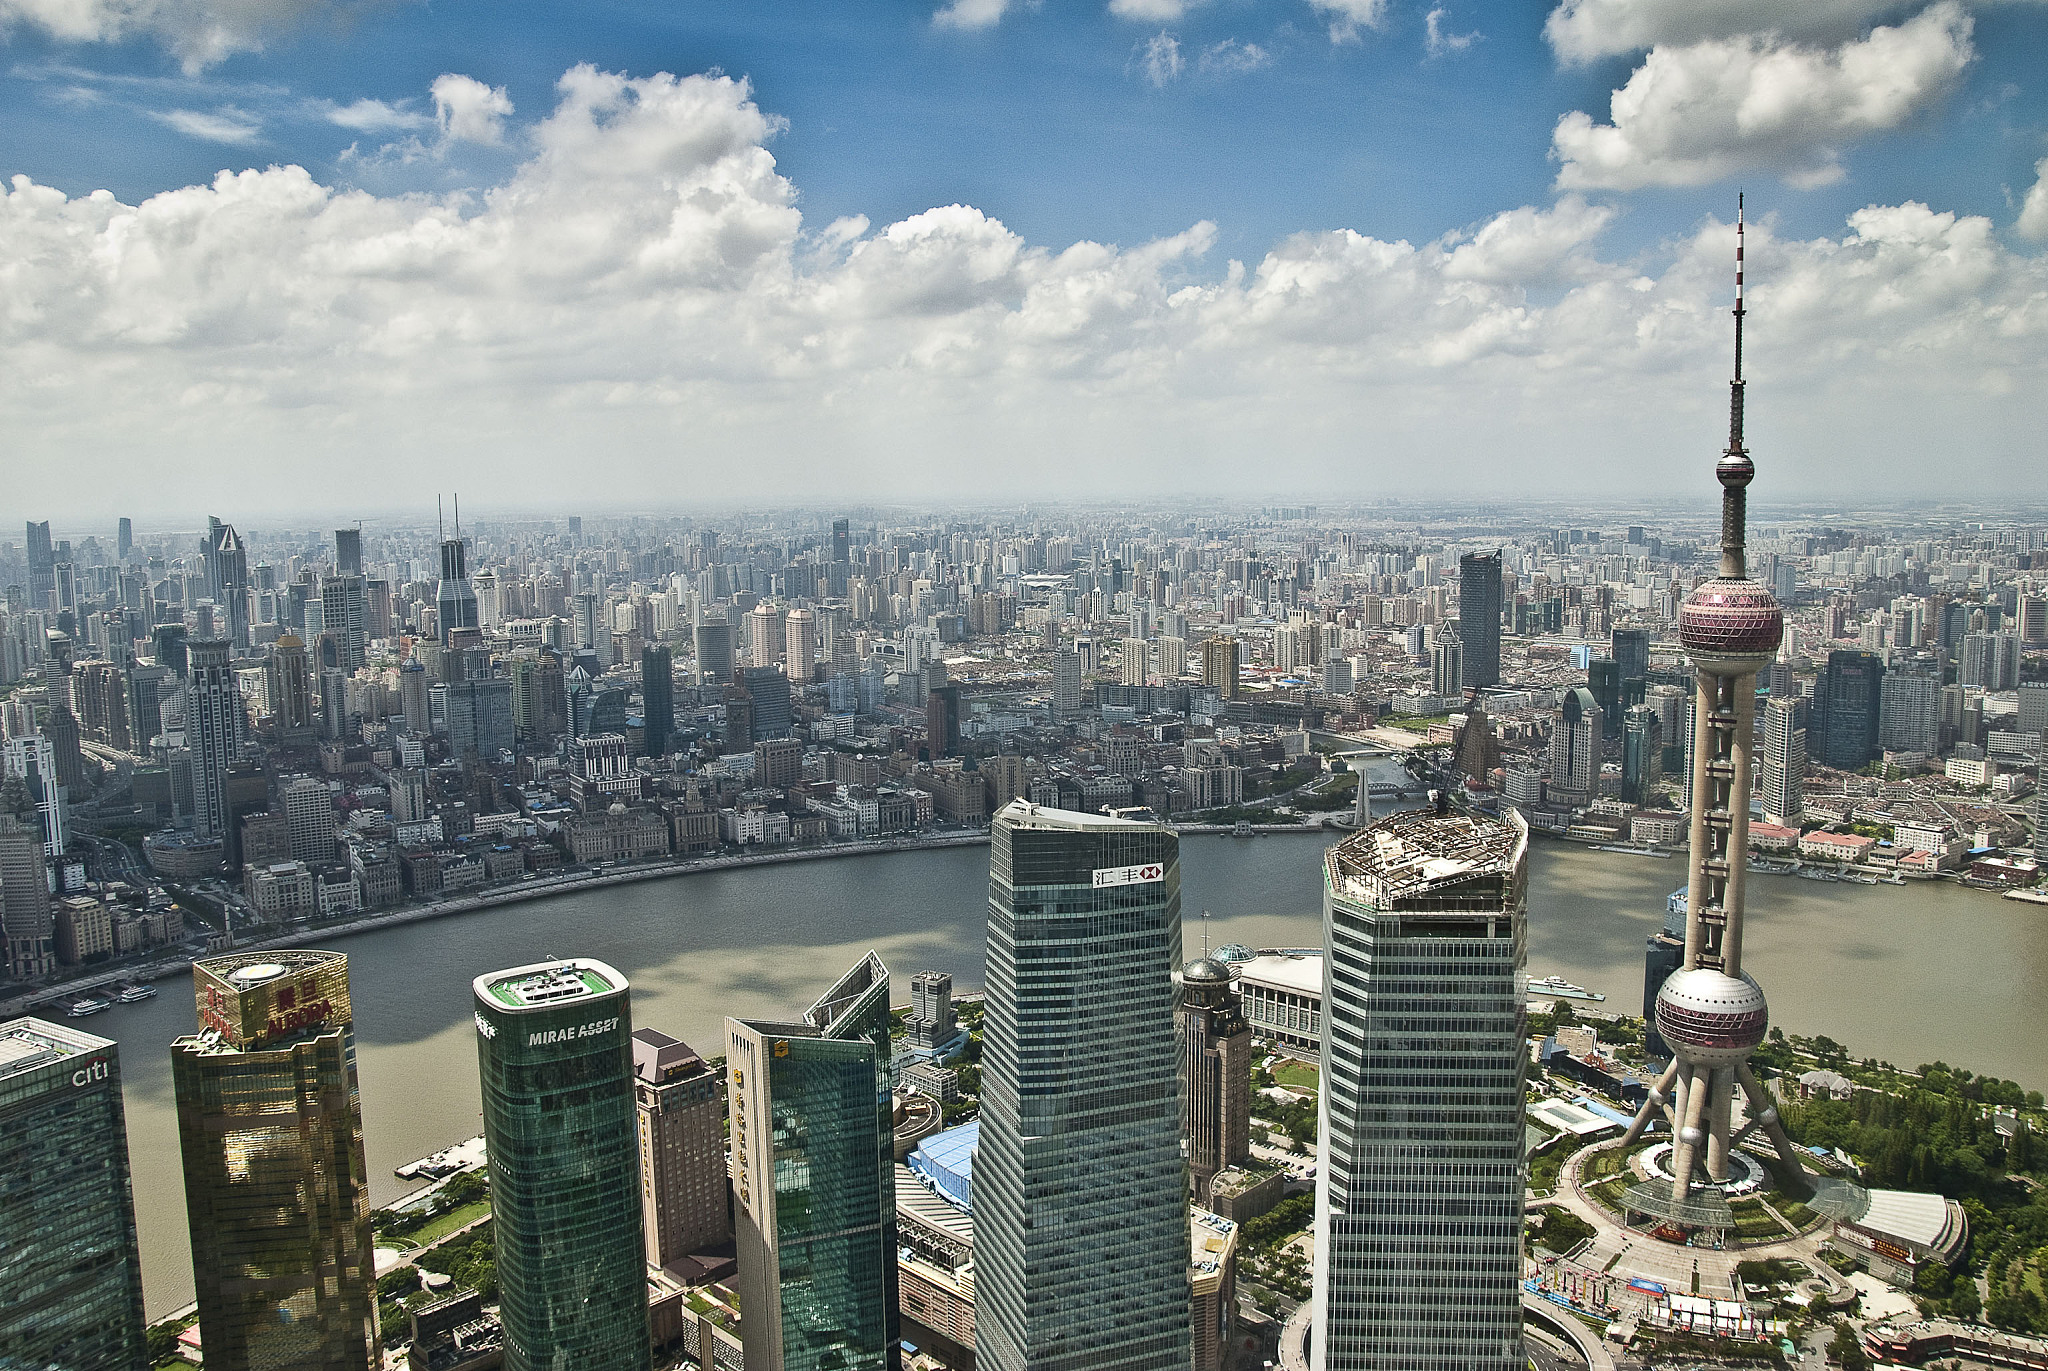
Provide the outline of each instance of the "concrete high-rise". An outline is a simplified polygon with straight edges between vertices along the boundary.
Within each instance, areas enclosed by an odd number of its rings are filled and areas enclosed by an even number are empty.
[[[324,781],[310,776],[299,776],[280,785],[279,796],[287,821],[291,859],[315,867],[331,866],[336,860],[336,833],[334,796]]]
[[[4,936],[6,963],[10,979],[24,982],[38,979],[56,970],[53,915],[42,831],[38,826],[19,822],[13,815],[0,813],[0,936]]]
[[[1450,808],[1440,794],[1428,809],[1391,814],[1329,850],[1324,859],[1325,974],[1311,1368],[1332,1371],[1523,1371],[1521,1236],[1524,1192],[1522,1118],[1527,1053],[1524,1045],[1528,828],[1513,809],[1502,819]]]
[[[1623,799],[1640,804],[1655,799],[1660,792],[1663,767],[1663,742],[1661,718],[1655,709],[1642,705],[1630,707],[1625,718],[1623,744]]]
[[[1608,657],[1595,657],[1587,665],[1587,688],[1600,707],[1602,714],[1603,737],[1610,739],[1619,738],[1623,719],[1623,694],[1620,662]]]
[[[787,638],[782,612],[766,601],[755,604],[743,617],[746,631],[747,665],[758,668],[772,666],[784,660]]]
[[[459,519],[457,536],[443,540],[440,545],[440,578],[436,593],[436,605],[440,642],[445,648],[456,631],[478,629],[478,608],[475,593],[468,576],[466,544],[459,534]]]
[[[1502,557],[1498,551],[1491,553],[1467,553],[1460,558],[1459,636],[1463,644],[1461,685],[1466,688],[1486,688],[1500,682],[1500,648],[1502,601]]]
[[[61,1367],[66,1371],[127,1371],[146,1366],[142,1288],[116,1043],[68,1027],[26,1017],[0,1026],[0,1185],[5,1191],[0,1222],[0,1367]]]
[[[816,616],[808,608],[798,607],[790,610],[784,620],[784,658],[787,676],[794,682],[809,683],[815,673],[818,659],[818,637]]]
[[[750,743],[788,736],[794,725],[791,684],[779,668],[772,666],[749,666],[740,668],[739,679],[748,701],[748,734]]]
[[[1637,628],[1614,629],[1611,641],[1611,654],[1618,667],[1621,684],[1621,701],[1625,704],[1642,703],[1648,671],[1651,636],[1649,630]]]
[[[335,571],[341,575],[363,575],[362,551],[362,536],[360,528],[335,530]]]
[[[992,834],[979,1149],[972,1176],[976,1266],[976,1354],[981,1371],[1071,1367],[1102,1371],[1173,1371],[1190,1366],[1190,1300],[1173,973],[1181,958],[1178,837],[1162,824],[1058,810],[1015,801],[994,815]]]
[[[734,665],[731,627],[726,620],[709,618],[695,626],[693,633],[693,645],[697,663],[697,680],[700,685],[729,682],[733,679]]]
[[[1575,687],[1565,692],[1558,717],[1553,721],[1549,744],[1550,788],[1561,803],[1578,806],[1590,803],[1597,793],[1601,766],[1600,756],[1604,713],[1587,687]]]
[[[479,976],[473,983],[484,1128],[490,1168],[496,1260],[508,1371],[645,1371],[650,1364],[629,984],[621,972],[593,959],[575,958],[526,965]]]
[[[727,1075],[737,1217],[738,1277],[745,1359],[749,1371],[893,1371],[900,1363],[888,970],[871,951],[799,1017],[789,1021],[727,1019]]]
[[[642,649],[641,679],[644,750],[650,757],[667,756],[674,730],[674,689],[672,652],[666,645],[650,644]]]
[[[226,636],[233,649],[247,649],[250,644],[249,606],[249,577],[246,552],[243,542],[233,526],[212,519],[210,555],[207,560],[213,596],[224,612],[226,619]]]
[[[912,977],[912,1005],[905,1022],[906,1038],[910,1045],[930,1049],[942,1047],[956,1035],[957,1024],[952,998],[952,979],[946,972],[924,971]]]
[[[1623,1137],[1631,1145],[1659,1115],[1669,1122],[1675,1138],[1662,1175],[1631,1186],[1624,1200],[1630,1211],[1689,1230],[1729,1231],[1735,1222],[1722,1188],[1732,1177],[1736,1151],[1749,1134],[1761,1128],[1780,1158],[1785,1186],[1806,1175],[1775,1108],[1747,1063],[1766,1035],[1769,1015],[1764,993],[1741,965],[1757,673],[1771,662],[1783,639],[1783,613],[1769,588],[1748,578],[1745,559],[1746,491],[1755,470],[1743,440],[1741,220],[1738,216],[1735,358],[1729,443],[1715,470],[1723,491],[1720,575],[1694,588],[1679,611],[1679,639],[1692,663],[1697,684],[1684,965],[1665,980],[1655,999],[1654,1025],[1674,1056]],[[1747,1097],[1752,1121],[1736,1133],[1732,1121],[1735,1090]],[[1869,681],[1869,721],[1874,733],[1877,700],[1874,675]]]
[[[1765,822],[1796,827],[1803,813],[1803,788],[1807,764],[1806,701],[1792,698],[1774,698],[1766,700],[1758,772],[1758,791]]]
[[[49,521],[27,521],[25,542],[30,608],[54,612],[54,577],[55,557]]]
[[[926,702],[927,745],[932,760],[955,755],[960,748],[961,687],[949,684],[930,689]]]
[[[1201,668],[1203,685],[1216,689],[1224,700],[1236,700],[1240,694],[1240,664],[1237,639],[1233,636],[1225,634],[1213,636],[1202,643]]]
[[[315,699],[310,661],[305,644],[296,634],[287,632],[276,640],[271,662],[273,705],[279,744],[288,747],[305,747],[313,741],[316,725]]]
[[[1250,1162],[1250,1086],[1253,1051],[1251,1029],[1228,967],[1206,956],[1188,964],[1181,970],[1181,1000],[1176,1012],[1180,1051],[1181,1130],[1186,1143],[1190,1182],[1195,1203],[1208,1208],[1211,1202],[1211,1184],[1218,1171]]]
[[[1058,649],[1053,654],[1052,671],[1053,675],[1052,704],[1055,718],[1062,721],[1070,720],[1081,710],[1083,699],[1082,675],[1080,654],[1070,649]]]
[[[201,1334],[210,1371],[251,1371],[287,1367],[324,1371],[372,1371],[381,1365],[370,1213],[346,958],[336,952],[290,950],[234,955],[196,962],[193,969],[199,1031],[172,1043],[172,1064]]]
[[[68,846],[68,804],[64,789],[58,779],[55,747],[49,738],[34,732],[9,736],[0,747],[0,774],[20,780],[26,801],[33,810],[33,819],[41,831],[44,855],[53,860],[61,857]]]
[[[223,639],[193,641],[189,645],[189,676],[185,693],[184,730],[192,767],[193,829],[199,837],[218,837],[232,847],[228,782],[229,765],[239,758],[246,726],[236,678],[231,661],[231,645]]]
[[[366,584],[361,576],[339,574],[325,577],[320,581],[318,601],[321,615],[321,628],[334,644],[334,665],[351,672],[367,661],[367,624],[368,614]]]
[[[695,1275],[692,1255],[723,1247],[732,1240],[726,1148],[726,1107],[722,1076],[685,1043],[651,1028],[636,1029],[632,1039],[645,1262]]]
[[[1431,691],[1440,697],[1457,698],[1462,691],[1464,647],[1460,634],[1454,626],[1442,625],[1434,632],[1430,651]]]
[[[1881,657],[1855,648],[1831,651],[1826,666],[1815,686],[1813,725],[1810,737],[1814,753],[1825,766],[1855,772],[1871,761],[1879,754],[1882,690],[1885,669]]]

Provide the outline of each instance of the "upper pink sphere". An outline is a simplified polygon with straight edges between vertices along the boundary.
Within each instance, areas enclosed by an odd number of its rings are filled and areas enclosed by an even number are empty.
[[[1724,455],[1717,464],[1716,471],[1717,479],[1725,488],[1742,488],[1750,484],[1755,474],[1755,468],[1752,460],[1746,453],[1737,451]]]
[[[1697,665],[1717,674],[1745,674],[1762,668],[1776,652],[1783,639],[1783,616],[1781,607],[1767,588],[1756,581],[1719,578],[1701,584],[1686,599],[1679,611],[1679,641]]]

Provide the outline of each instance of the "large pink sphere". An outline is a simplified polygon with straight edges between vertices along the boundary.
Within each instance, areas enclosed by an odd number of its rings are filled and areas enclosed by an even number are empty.
[[[1658,1031],[1668,1045],[1693,1062],[1716,1066],[1731,1066],[1745,1059],[1766,1037],[1769,1019],[1765,995],[1750,976],[1735,978],[1705,967],[1671,974],[1660,990],[1653,1007]]]
[[[1701,584],[1689,595],[1679,610],[1679,640],[1696,665],[1719,675],[1742,675],[1760,670],[1775,654],[1783,639],[1783,612],[1768,588],[1755,581],[1718,578]]]

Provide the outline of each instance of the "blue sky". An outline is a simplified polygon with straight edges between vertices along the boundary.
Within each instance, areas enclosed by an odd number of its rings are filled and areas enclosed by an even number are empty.
[[[5,36],[0,172],[58,191],[106,244],[133,240],[80,198],[103,188],[125,207],[212,182],[216,172],[298,165],[325,197],[356,190],[401,217],[413,192],[481,219],[494,191],[543,175],[546,122],[564,106],[559,81],[577,63],[630,78],[720,72],[746,80],[781,187],[763,193],[802,213],[777,230],[776,270],[835,302],[892,226],[957,203],[1009,230],[1007,266],[973,278],[987,293],[810,321],[858,357],[893,348],[869,374],[844,361],[804,379],[776,360],[678,352],[652,371],[578,361],[613,387],[553,401],[554,442],[586,403],[627,471],[641,471],[710,406],[727,443],[759,442],[770,467],[798,473],[817,433],[842,430],[884,478],[916,483],[1032,390],[1087,371],[1088,433],[1160,471],[1191,441],[1185,400],[1218,384],[1187,359],[1230,352],[1224,387],[1292,414],[1307,387],[1377,419],[1359,379],[1381,373],[1373,338],[1333,333],[1304,361],[1300,327],[1253,336],[1259,301],[1215,298],[1210,322],[1161,357],[1143,345],[1170,318],[1119,315],[1097,343],[1050,363],[1005,352],[1062,249],[1084,240],[1116,245],[1146,285],[1111,290],[1166,301],[1178,286],[1265,280],[1296,235],[1350,230],[1365,243],[1454,247],[1499,219],[1497,261],[1430,278],[1436,301],[1385,325],[1441,338],[1406,358],[1449,394],[1484,395],[1485,420],[1452,437],[1439,403],[1401,413],[1410,443],[1448,452],[1491,448],[1528,421],[1584,423],[1581,400],[1546,388],[1595,364],[1597,337],[1565,349],[1526,340],[1599,309],[1618,349],[1710,297],[1700,237],[1728,219],[1738,185],[1802,269],[1825,274],[1854,251],[1923,283],[1966,248],[1983,262],[1929,287],[1910,317],[1886,312],[1901,283],[1872,285],[1862,360],[1888,363],[2018,314],[2024,327],[1958,374],[2005,376],[1978,420],[1989,473],[2018,474],[2042,346],[2026,302],[2040,287],[2048,150],[2048,5],[2038,0],[1806,0],[1794,33],[1763,0],[1566,0],[1558,6],[1461,0],[960,1],[951,17],[924,3],[315,3],[311,0],[0,0]],[[364,334],[331,333],[288,373],[228,361],[218,347],[260,348],[264,327],[385,329],[389,302],[342,301],[356,277],[283,323],[225,323],[197,262],[181,288],[106,306],[118,322],[65,337],[19,317],[0,343],[50,364],[62,352],[115,387],[107,415],[52,414],[42,392],[0,390],[0,417],[25,421],[53,447],[147,432],[183,451],[211,451],[221,433],[183,411],[218,392],[242,440],[275,443],[318,413],[321,451],[347,455],[372,411],[386,435],[410,429],[389,374],[338,383],[320,346],[362,356]],[[519,338],[435,341],[456,395],[534,382],[502,367]],[[485,424],[419,440],[467,461],[511,461],[507,431]],[[1294,430],[1304,483],[1349,441],[1334,414]],[[1625,369],[1639,409],[1694,383],[1661,354]],[[1867,411],[1836,376],[1806,373],[1800,393],[1854,428]],[[1916,202],[1949,224],[1850,230],[1851,214]],[[0,228],[0,259],[48,265],[33,227]],[[932,232],[963,253],[994,249],[987,224],[948,223]],[[691,176],[728,174],[657,164],[646,197],[686,195]],[[288,214],[241,251],[307,252]],[[637,223],[647,208],[623,182],[592,215]],[[1613,303],[1636,272],[1661,304],[1632,314]],[[846,395],[889,388],[889,407],[848,420]],[[966,396],[957,383],[1028,374],[1033,385]],[[1201,242],[1154,260],[1143,249],[1201,224]],[[929,370],[934,347],[975,359],[956,373]],[[1472,280],[1491,290],[1483,322],[1466,318]],[[1643,97],[1632,125],[1609,97],[1624,86]],[[1196,465],[1227,487],[1231,462],[1218,450]],[[1613,461],[1644,431],[1634,417],[1616,427]],[[720,286],[757,302],[769,288],[752,278]],[[698,145],[672,117],[673,160]],[[185,322],[153,331],[134,322],[153,311]],[[1809,485],[1826,482],[1818,452],[1799,469]],[[827,224],[865,217],[821,249]],[[1680,350],[1713,347],[1704,321]],[[1397,269],[1356,243],[1338,253]],[[64,299],[61,267],[36,279]],[[409,401],[439,416],[449,397]],[[1824,309],[1805,323],[1843,329]]]

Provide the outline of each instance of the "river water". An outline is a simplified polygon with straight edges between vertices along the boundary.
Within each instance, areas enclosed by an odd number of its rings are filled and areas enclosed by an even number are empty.
[[[391,1169],[481,1131],[469,983],[479,973],[559,955],[594,955],[631,978],[634,1025],[660,1027],[709,1053],[720,1050],[723,1018],[800,1010],[871,946],[891,968],[905,1002],[909,975],[928,968],[951,972],[958,990],[981,984],[988,849],[967,848],[879,855],[700,874],[565,895],[333,941],[349,958],[373,1201],[386,1204],[409,1188]],[[1745,962],[1771,995],[1774,1021],[1794,1033],[1831,1035],[1856,1053],[1910,1066],[1937,1058],[2048,1090],[2048,910],[1945,884],[1872,887],[1753,877]],[[1684,881],[1684,863],[1588,850],[1538,838],[1531,856],[1530,975],[1558,974],[1608,994],[1610,1007],[1639,1012],[1644,938],[1662,922],[1667,896]],[[170,979],[152,1001],[113,1008],[82,1026],[120,1041],[147,1304],[152,1319],[191,1300],[191,1281],[167,1044],[195,1024],[188,980]],[[1336,836],[1186,837],[1182,844],[1183,911],[1189,955],[1200,951],[1205,910],[1211,944],[1316,945],[1320,939],[1320,852]]]

